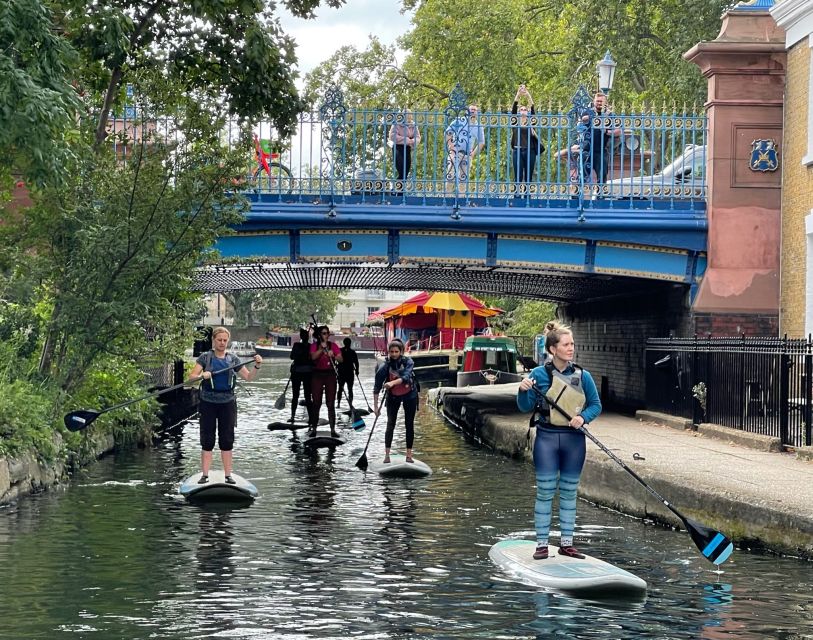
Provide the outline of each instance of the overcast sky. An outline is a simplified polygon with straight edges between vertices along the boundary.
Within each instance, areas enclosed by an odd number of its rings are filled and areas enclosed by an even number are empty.
[[[348,0],[340,10],[322,6],[317,11],[317,18],[310,20],[304,20],[292,17],[281,6],[279,10],[280,20],[284,29],[297,43],[296,53],[299,62],[300,86],[302,77],[320,63],[328,58],[341,47],[347,45],[354,45],[359,49],[365,49],[370,34],[375,35],[385,44],[393,44],[398,37],[410,29],[410,16],[399,14],[400,4],[399,0]]]

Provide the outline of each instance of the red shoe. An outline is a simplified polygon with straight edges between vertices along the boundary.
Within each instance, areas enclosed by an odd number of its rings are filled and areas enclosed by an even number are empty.
[[[536,560],[541,560],[549,558],[549,550],[547,545],[542,546],[538,546],[533,554],[533,558]]]
[[[575,547],[571,546],[565,547],[560,547],[557,554],[569,557],[579,559],[584,559],[585,555],[579,552]]]

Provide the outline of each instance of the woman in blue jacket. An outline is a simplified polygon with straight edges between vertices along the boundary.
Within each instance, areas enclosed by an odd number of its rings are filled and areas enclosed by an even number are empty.
[[[517,403],[521,411],[535,411],[533,421],[536,433],[533,454],[537,483],[537,493],[534,514],[537,544],[533,557],[538,560],[548,559],[548,542],[552,513],[552,503],[557,487],[559,491],[559,520],[561,535],[559,554],[576,558],[585,557],[573,545],[576,509],[576,494],[586,454],[585,434],[577,429],[598,417],[602,409],[596,386],[589,372],[572,363],[575,347],[572,333],[569,328],[553,321],[546,325],[545,350],[552,357],[544,365],[534,368],[527,379],[520,382]],[[557,377],[556,384],[570,395],[570,405],[582,406],[569,421],[545,400],[545,395]]]
[[[387,414],[387,427],[385,435],[385,454],[384,463],[390,463],[390,453],[398,410],[403,404],[406,434],[406,462],[413,463],[412,451],[414,439],[414,419],[417,411],[418,397],[418,390],[413,371],[414,365],[413,360],[404,354],[404,343],[397,338],[390,341],[388,345],[388,357],[376,371],[373,394],[374,398],[374,412],[376,416],[380,416],[379,394],[383,387],[387,392],[386,396]]]

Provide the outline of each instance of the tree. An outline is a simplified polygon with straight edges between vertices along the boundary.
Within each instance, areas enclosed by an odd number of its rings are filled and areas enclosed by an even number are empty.
[[[12,278],[36,278],[40,284],[31,303],[39,310],[47,331],[39,369],[69,394],[79,386],[88,370],[107,355],[123,355],[135,360],[150,354],[173,358],[191,329],[199,298],[192,288],[193,273],[203,251],[240,218],[245,202],[226,193],[224,186],[240,160],[204,146],[190,146],[179,153],[179,149],[156,140],[137,149],[128,164],[120,163],[110,154],[85,153],[61,184],[44,189],[37,203],[21,223],[2,226],[3,240],[25,251],[26,258],[16,266]]]
[[[70,83],[69,71],[78,61],[76,53],[53,29],[50,10],[39,0],[9,0],[0,4],[0,175],[14,172],[30,178],[40,184],[60,176],[69,154],[68,143],[76,132],[76,115],[79,105],[76,93]]]
[[[250,326],[256,321],[266,328],[282,327],[291,329],[305,325],[311,321],[311,314],[315,315],[318,321],[325,322],[334,316],[338,306],[344,302],[341,290],[248,290],[236,291],[223,294],[235,310],[235,321],[238,326]]]
[[[168,112],[183,104],[197,104],[215,112],[222,107],[229,115],[248,120],[268,119],[284,138],[291,134],[297,115],[304,105],[295,88],[293,40],[283,33],[274,12],[275,3],[262,0],[165,0],[150,2],[139,0],[118,0],[114,3],[96,4],[89,10],[85,0],[58,0],[66,32],[83,57],[84,67],[81,71],[83,87],[92,96],[91,104],[99,106],[95,129],[95,142],[98,147],[106,138],[110,110],[122,106],[125,85],[132,82],[138,95],[155,103],[161,92],[155,90],[163,82],[180,91],[162,93],[156,110]],[[295,16],[310,17],[323,0],[282,0]],[[344,0],[324,0],[328,6],[339,7]]]

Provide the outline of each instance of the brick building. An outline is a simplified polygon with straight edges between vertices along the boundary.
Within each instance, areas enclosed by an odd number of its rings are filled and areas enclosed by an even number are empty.
[[[786,32],[787,65],[784,104],[784,148],[782,154],[782,186],[781,207],[782,211],[780,285],[780,334],[798,337],[813,333],[813,3],[809,0],[780,0],[769,10],[777,23]]]

